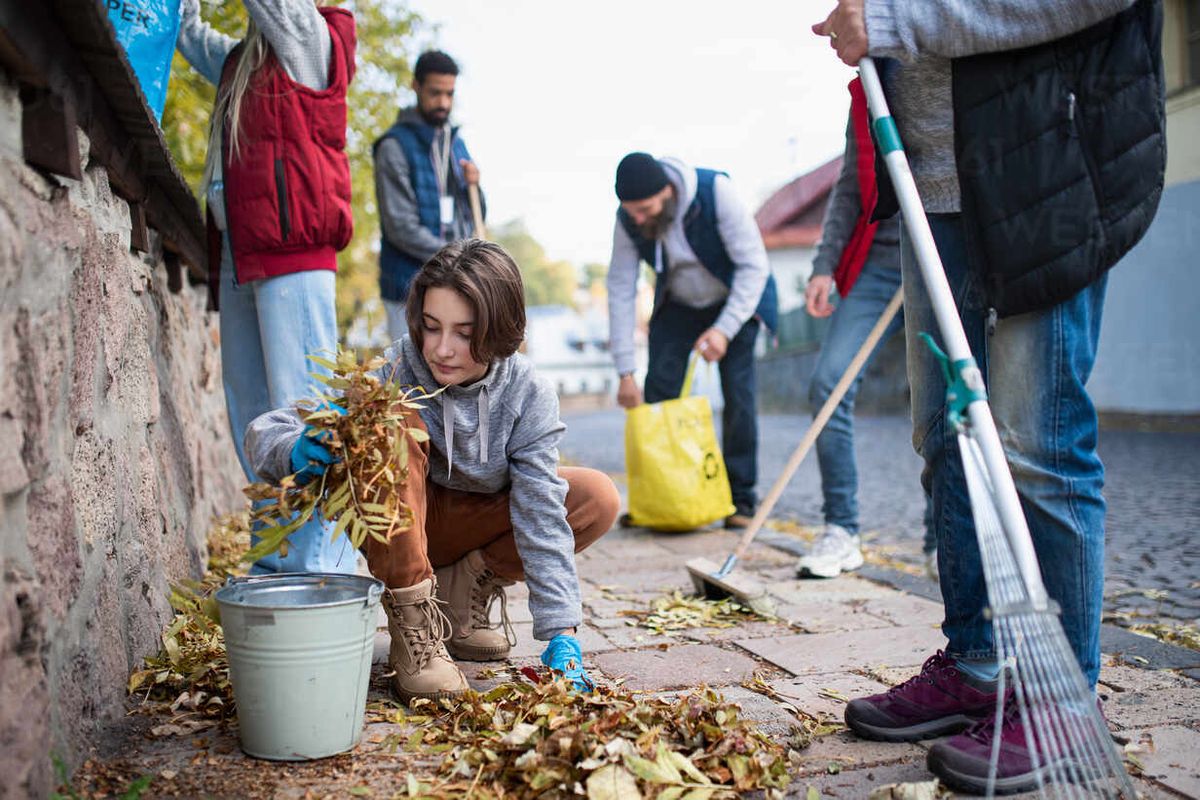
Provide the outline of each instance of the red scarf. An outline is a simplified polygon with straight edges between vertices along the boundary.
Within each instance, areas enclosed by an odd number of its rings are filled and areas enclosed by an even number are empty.
[[[840,297],[847,296],[861,271],[873,241],[879,223],[869,221],[878,197],[875,175],[875,157],[866,98],[860,80],[856,77],[848,85],[851,96],[851,125],[856,147],[857,173],[861,203],[861,209],[853,230],[833,274]]]

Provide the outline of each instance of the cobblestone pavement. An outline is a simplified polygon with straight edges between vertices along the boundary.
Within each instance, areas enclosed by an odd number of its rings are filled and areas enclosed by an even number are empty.
[[[718,528],[670,535],[617,527],[577,557],[585,618],[578,634],[592,678],[638,692],[673,693],[704,685],[715,688],[779,742],[791,742],[789,798],[864,798],[884,784],[930,780],[924,761],[931,742],[889,744],[856,739],[839,725],[847,698],[883,691],[911,676],[944,640],[939,630],[942,608],[923,579],[910,592],[854,574],[824,581],[795,579],[792,555],[759,542],[739,561],[738,574],[760,581],[774,601],[780,620],[744,622],[727,629],[688,629],[667,637],[637,626],[623,611],[640,610],[667,591],[692,588],[685,561],[699,555],[719,563],[735,544],[736,534]],[[388,692],[388,634],[380,613],[366,724],[360,743],[349,753],[316,761],[296,763],[263,762],[243,755],[238,746],[236,726],[209,727],[183,712],[155,718],[133,713],[118,723],[73,778],[85,796],[118,796],[140,777],[151,783],[139,796],[288,798],[403,795],[410,775],[431,779],[443,756],[423,748],[417,725],[439,723],[397,719]],[[1120,631],[1125,640],[1104,637],[1099,690],[1114,737],[1124,746],[1140,798],[1200,797],[1200,654]],[[1197,475],[1197,437],[1105,434],[1103,448],[1110,465],[1111,524],[1113,580],[1187,589],[1197,555],[1181,541],[1198,516],[1193,482],[1175,477]],[[874,534],[874,549],[911,561],[918,555],[922,499],[916,485],[919,464],[908,446],[907,422],[896,417],[860,421],[863,522]],[[622,415],[616,411],[570,415],[566,457],[617,473],[623,468]],[[525,586],[508,588],[508,606],[518,642],[504,662],[460,664],[473,687],[483,691],[517,674],[514,668],[536,665],[544,644],[533,640]],[[763,419],[763,484],[769,484],[808,422],[799,416],[771,416]],[[781,509],[803,524],[782,526],[779,535],[810,532],[819,512],[816,466],[808,462],[802,468]],[[829,725],[805,747],[790,735],[803,722],[798,711]],[[771,688],[762,692],[744,684],[757,676]],[[1173,597],[1163,610],[1190,608]]]
[[[783,621],[752,621],[724,629],[687,629],[669,637],[637,626],[621,611],[646,609],[649,601],[674,588],[691,588],[685,562],[698,554],[717,561],[734,545],[736,535],[719,529],[668,535],[618,527],[578,557],[585,622],[579,633],[586,667],[598,682],[621,682],[627,690],[669,694],[703,685],[716,688],[777,741],[798,747],[790,758],[788,797],[861,798],[885,784],[931,780],[924,761],[931,742],[889,744],[856,739],[839,725],[847,698],[880,692],[912,675],[942,641],[940,604],[855,575],[824,581],[794,579],[791,555],[761,544],[753,546],[737,567],[742,578],[754,577],[768,590]],[[388,633],[382,618],[377,636],[366,727],[359,745],[344,756],[293,764],[258,761],[240,753],[235,728],[221,727],[154,734],[151,726],[165,721],[131,715],[75,777],[81,789],[107,786],[111,797],[139,776],[151,776],[144,796],[270,798],[402,796],[409,774],[430,778],[442,757],[422,748],[416,720],[399,721],[392,715],[387,686]],[[1128,742],[1141,774],[1134,780],[1141,798],[1200,797],[1200,682],[1185,672],[1129,666],[1106,654],[1099,688],[1109,721],[1121,743]],[[531,639],[526,588],[521,583],[508,589],[508,605],[518,641],[506,662],[461,664],[473,687],[484,690],[515,675],[513,668],[534,665],[544,644]],[[828,725],[806,746],[792,736],[800,711]],[[756,676],[769,686],[767,693],[742,684]],[[188,715],[180,713],[172,721],[186,727]]]
[[[1197,623],[1200,612],[1200,434],[1101,431],[1100,451],[1107,470],[1105,493],[1108,501],[1106,611],[1111,615],[1132,614]],[[856,420],[856,450],[858,461],[860,517],[865,539],[887,558],[914,566],[921,563],[923,499],[919,487],[920,461],[911,447],[909,420],[904,416],[862,417]],[[570,460],[621,475],[624,470],[623,413],[616,409],[567,415],[568,433],[562,450]],[[809,417],[799,415],[765,415],[760,418],[759,496],[766,494],[808,426]],[[822,522],[820,484],[815,453],[810,453],[781,499],[774,516],[812,527]]]

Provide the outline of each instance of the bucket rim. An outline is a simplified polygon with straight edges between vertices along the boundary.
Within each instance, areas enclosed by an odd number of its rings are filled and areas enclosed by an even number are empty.
[[[295,572],[258,575],[230,576],[225,583],[215,594],[216,601],[221,605],[239,608],[264,609],[268,606],[230,599],[234,590],[257,584],[264,585],[286,582],[297,585],[322,581],[328,582],[361,584],[364,591],[362,596],[333,601],[276,607],[276,610],[298,610],[356,605],[366,602],[369,606],[379,602],[385,587],[384,583],[378,579],[370,576],[340,573]]]

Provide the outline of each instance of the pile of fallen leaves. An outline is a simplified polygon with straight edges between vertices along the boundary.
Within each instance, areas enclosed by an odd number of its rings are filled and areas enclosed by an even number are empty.
[[[408,797],[446,798],[557,797],[583,796],[595,800],[635,800],[642,797],[663,800],[700,800],[736,797],[751,790],[766,790],[768,797],[779,797],[789,781],[784,748],[741,717],[738,707],[707,687],[671,700],[600,686],[594,693],[574,693],[565,680],[505,683],[484,694],[470,692],[457,700],[417,701],[392,713],[391,722],[418,726],[408,737],[398,736],[384,746],[443,754],[437,782],[428,783],[411,776],[406,787]]]
[[[228,672],[228,664],[217,604],[213,594],[230,575],[239,574],[241,557],[249,545],[249,516],[247,511],[219,518],[210,530],[207,539],[209,557],[205,577],[199,581],[186,581],[171,587],[169,601],[176,614],[162,634],[162,651],[144,659],[144,668],[133,672],[129,678],[128,692],[140,694],[144,700],[167,704],[172,712],[193,713],[202,717],[223,718],[232,712],[233,695]]]
[[[1171,644],[1195,650],[1200,650],[1200,630],[1194,625],[1178,622],[1161,622],[1157,623],[1141,623],[1128,625],[1128,629],[1136,633],[1152,637]]]
[[[660,635],[671,635],[679,631],[691,628],[730,628],[745,622],[767,619],[732,598],[712,600],[696,596],[685,596],[676,588],[670,594],[654,599],[647,610],[621,610],[618,615],[631,618],[626,624],[646,628]]]
[[[333,360],[308,356],[316,364],[329,370],[332,375],[311,374],[330,390],[297,409],[302,420],[316,431],[312,434],[341,460],[329,466],[319,478],[298,486],[293,475],[285,477],[278,485],[257,482],[244,491],[254,503],[254,519],[263,526],[254,532],[261,540],[242,557],[252,563],[276,551],[287,554],[287,538],[317,514],[333,524],[332,539],[347,535],[356,550],[370,536],[382,542],[412,526],[412,512],[401,499],[400,489],[408,477],[409,447],[428,441],[427,431],[408,422],[421,407],[420,401],[430,397],[419,387],[407,388],[379,376],[387,363],[381,356],[359,362],[353,351],[343,350]]]

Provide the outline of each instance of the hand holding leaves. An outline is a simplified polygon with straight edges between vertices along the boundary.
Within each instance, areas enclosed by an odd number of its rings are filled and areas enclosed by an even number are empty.
[[[279,485],[253,484],[245,492],[255,502],[253,515],[264,527],[255,531],[260,540],[244,557],[250,562],[287,547],[287,538],[316,514],[333,524],[332,539],[347,535],[357,550],[368,536],[386,542],[389,537],[410,528],[413,516],[398,490],[406,483],[410,448],[429,440],[419,420],[420,401],[428,396],[420,389],[382,380],[376,371],[385,364],[379,357],[360,364],[352,351],[342,351],[334,360],[310,356],[311,360],[332,374],[311,373],[329,388],[329,393],[297,409],[306,426],[289,455],[295,474],[284,478]]]

